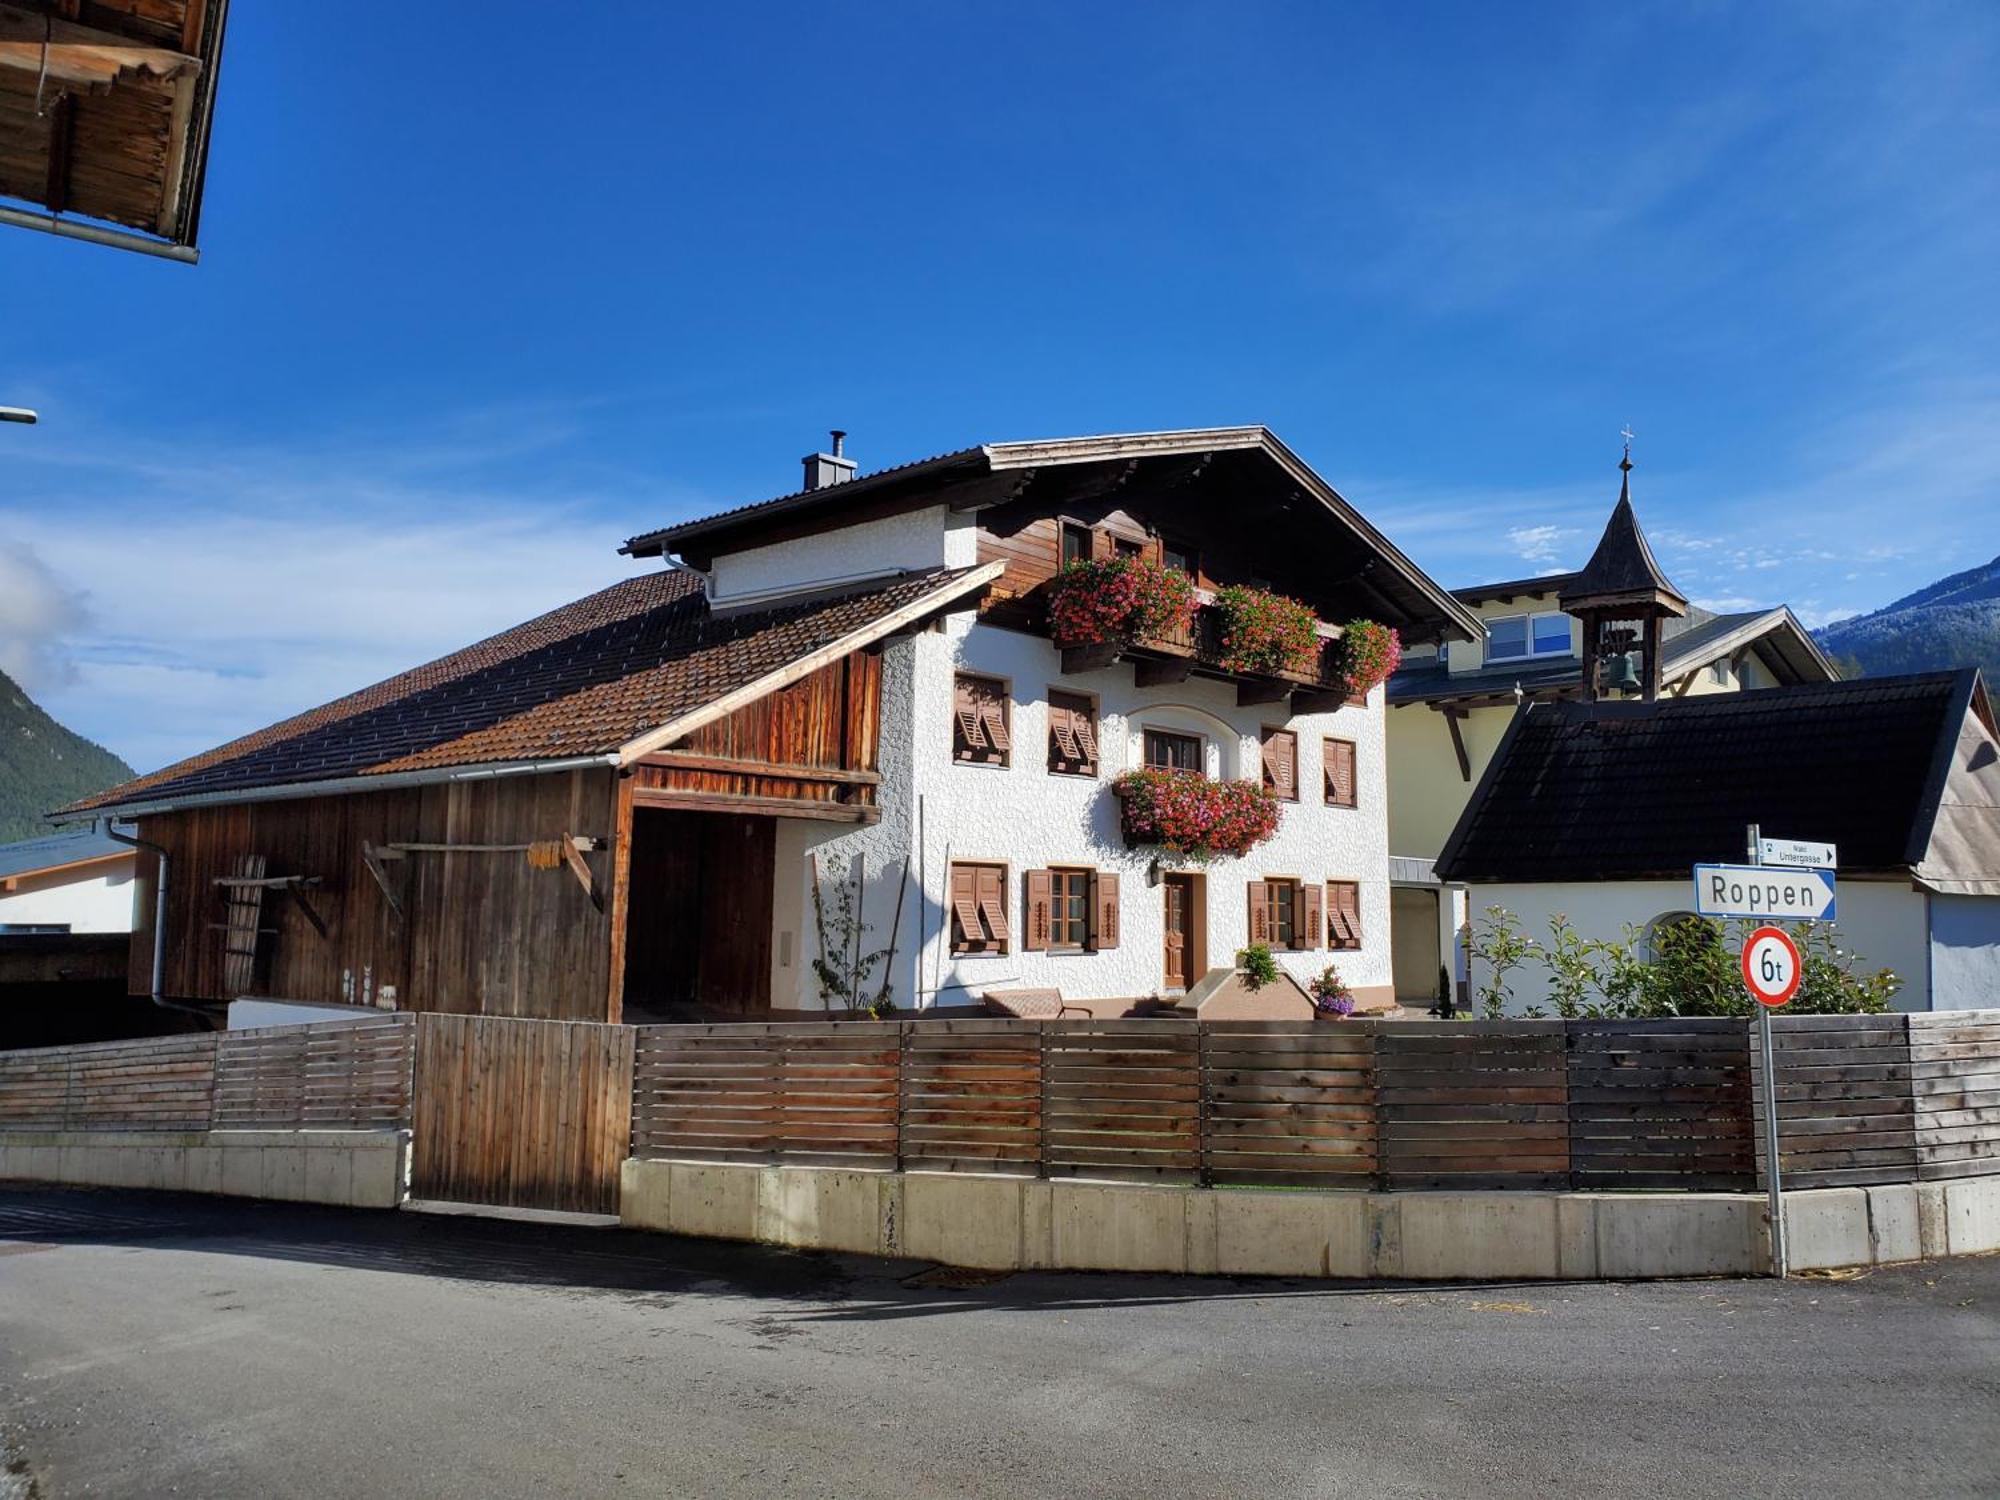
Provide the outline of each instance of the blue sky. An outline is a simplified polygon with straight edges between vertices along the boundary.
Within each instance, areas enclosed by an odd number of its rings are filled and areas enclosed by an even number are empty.
[[[1581,562],[1616,491],[1619,427],[1637,430],[1635,494],[1664,564],[1691,596],[1724,609],[1785,599],[1815,622],[1871,607],[2000,548],[2000,6],[1148,4],[344,7],[301,1],[233,8],[202,230],[204,261],[194,269],[0,229],[0,402],[39,406],[41,427],[0,427],[0,662],[65,721],[149,768],[439,653],[628,574],[615,544],[641,528],[795,487],[798,457],[837,424],[865,469],[983,440],[1264,421],[1444,582],[1455,585]]]

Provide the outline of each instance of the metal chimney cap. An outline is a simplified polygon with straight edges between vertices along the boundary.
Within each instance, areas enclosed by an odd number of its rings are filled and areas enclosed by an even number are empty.
[[[848,435],[846,431],[841,429],[830,429],[831,447],[832,456],[837,457],[844,456],[844,439]]]

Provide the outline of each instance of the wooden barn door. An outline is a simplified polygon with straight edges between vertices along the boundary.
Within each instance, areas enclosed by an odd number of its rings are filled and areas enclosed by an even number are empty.
[[[628,1153],[633,1064],[633,1030],[623,1026],[425,1013],[419,1016],[412,1118],[412,1198],[614,1214],[619,1210],[619,1167]]]

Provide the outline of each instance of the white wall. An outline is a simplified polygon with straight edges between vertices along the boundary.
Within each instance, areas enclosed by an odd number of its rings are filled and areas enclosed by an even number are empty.
[[[1627,925],[1641,928],[1660,915],[1693,907],[1692,877],[1688,881],[1521,884],[1478,884],[1468,888],[1474,935],[1483,929],[1487,907],[1498,904],[1515,914],[1527,936],[1547,944],[1550,916],[1562,912],[1585,937],[1623,939]],[[1836,942],[1858,954],[1865,970],[1892,969],[1905,981],[1891,1008],[1908,1011],[1930,1009],[1930,961],[1925,896],[1906,882],[1841,879],[1838,884]],[[1547,969],[1533,959],[1510,971],[1513,1013],[1547,1002]],[[1470,961],[1473,1003],[1490,976],[1491,968],[1475,956]]]
[[[766,595],[820,588],[897,572],[972,563],[976,546],[976,520],[970,513],[956,515],[942,505],[914,512],[840,527],[801,541],[789,541],[717,556],[712,562],[710,596],[717,605],[745,602]]]
[[[1931,966],[1935,1009],[1985,1008],[2000,1005],[2000,897],[1936,895],[1930,897],[1932,931]]]
[[[1211,772],[1235,777],[1259,768],[1258,730],[1281,721],[1298,733],[1301,800],[1285,804],[1277,836],[1243,860],[1218,859],[1205,868],[1208,964],[1226,967],[1247,940],[1247,881],[1268,875],[1360,881],[1365,945],[1360,951],[1281,953],[1278,962],[1303,981],[1333,961],[1355,987],[1391,986],[1382,690],[1367,705],[1287,720],[1285,703],[1238,708],[1232,684],[1198,680],[1160,689],[1137,689],[1129,664],[1064,679],[1056,649],[1044,638],[976,623],[969,611],[885,654],[881,764],[883,820],[874,828],[844,833],[797,821],[779,821],[773,1004],[817,1008],[817,989],[807,965],[816,949],[804,859],[816,849],[826,868],[865,850],[871,877],[864,905],[872,947],[886,943],[903,858],[912,859],[892,990],[897,1003],[973,1004],[985,988],[1053,986],[1081,998],[1137,998],[1157,993],[1162,982],[1163,893],[1145,882],[1153,851],[1125,849],[1110,780],[1140,760],[1143,724],[1197,729],[1211,740]],[[1023,953],[1019,947],[1023,871],[1055,864],[1087,865],[1120,873],[1122,931],[1118,949],[1099,953]],[[952,957],[943,905],[947,860],[1002,861],[1009,865],[1008,914],[1017,936],[1010,954]],[[952,675],[961,668],[1004,678],[1011,684],[1013,754],[1006,768],[957,764],[952,757]],[[1098,696],[1101,769],[1096,779],[1054,776],[1046,770],[1046,691],[1051,686]],[[1359,809],[1322,806],[1321,739],[1330,733],[1357,742]]]
[[[13,892],[0,891],[0,925],[66,925],[73,933],[115,933],[132,931],[134,858],[127,855],[115,862],[95,863],[68,871],[23,875]]]

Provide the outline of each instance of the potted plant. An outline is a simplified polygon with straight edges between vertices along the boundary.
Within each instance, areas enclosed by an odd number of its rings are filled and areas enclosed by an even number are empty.
[[[1173,636],[1187,633],[1199,604],[1194,583],[1186,574],[1147,559],[1120,557],[1073,561],[1058,573],[1050,589],[1049,604],[1051,632],[1059,646],[1083,646],[1126,642],[1141,636]]]
[[[1399,634],[1395,629],[1375,621],[1365,619],[1347,622],[1335,646],[1333,667],[1343,680],[1350,696],[1363,697],[1391,676],[1400,664],[1402,653]]]
[[[1219,664],[1230,671],[1263,676],[1313,673],[1321,647],[1316,613],[1308,606],[1295,599],[1250,586],[1232,585],[1217,592],[1216,605],[1221,621],[1221,646]]]
[[[1259,991],[1267,985],[1277,982],[1280,976],[1279,968],[1269,946],[1262,943],[1253,943],[1236,954],[1238,971],[1246,988],[1253,992]]]
[[[1349,1017],[1355,1009],[1355,1000],[1351,989],[1339,974],[1336,966],[1329,965],[1308,984],[1316,1018],[1341,1021]]]
[[[1121,799],[1123,832],[1129,845],[1158,846],[1201,862],[1219,855],[1241,857],[1275,834],[1281,807],[1273,790],[1257,782],[1211,779],[1195,771],[1150,768],[1125,772],[1113,784],[1113,792]]]

